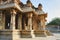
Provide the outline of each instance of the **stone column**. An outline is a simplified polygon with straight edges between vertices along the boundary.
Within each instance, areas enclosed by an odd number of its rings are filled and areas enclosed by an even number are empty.
[[[22,30],[22,14],[20,14],[18,20],[18,25],[20,30]]]
[[[38,27],[39,30],[43,30],[41,28],[41,20],[39,20]]]
[[[3,29],[3,24],[2,21],[3,23],[2,18],[2,11],[0,11],[0,29]]]
[[[46,28],[45,21],[45,17],[43,17],[43,27],[44,31]]]
[[[44,16],[41,16],[41,21],[40,19],[41,23],[41,26],[42,30],[45,30],[45,20]]]
[[[11,10],[11,26],[10,26],[12,30],[15,30],[15,21],[16,11],[15,10]]]
[[[4,12],[2,16],[4,17],[2,18],[3,24],[3,29],[5,29],[5,14]]]
[[[42,16],[42,21],[41,19],[42,23],[42,28],[44,32],[44,35],[47,36],[46,31],[45,27],[46,29],[45,24],[45,18],[46,17]]]
[[[16,10],[12,9],[11,12],[11,27],[10,25],[12,32],[12,40],[19,40],[20,36],[19,34],[19,30],[15,30],[15,20],[16,14]]]
[[[26,23],[25,22],[26,22],[24,17],[24,29],[25,31],[26,29]]]
[[[32,30],[32,13],[29,13],[28,16],[28,30]]]

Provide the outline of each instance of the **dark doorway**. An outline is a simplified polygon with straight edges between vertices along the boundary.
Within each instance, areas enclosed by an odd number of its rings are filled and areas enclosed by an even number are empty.
[[[10,24],[11,18],[11,14],[7,13],[5,15],[5,29],[10,29]]]

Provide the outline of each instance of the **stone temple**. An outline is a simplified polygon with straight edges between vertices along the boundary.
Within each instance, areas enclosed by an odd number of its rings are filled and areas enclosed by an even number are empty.
[[[42,9],[42,4],[39,4],[37,8],[35,7],[34,6],[31,2],[30,0],[27,0],[26,4],[24,4],[19,0],[0,0],[0,40],[21,40],[22,37],[22,39],[25,38],[29,38],[33,39],[31,38],[41,37],[45,37],[50,35],[49,31],[47,30],[46,29],[45,23],[47,20],[46,21],[47,13],[45,13]]]

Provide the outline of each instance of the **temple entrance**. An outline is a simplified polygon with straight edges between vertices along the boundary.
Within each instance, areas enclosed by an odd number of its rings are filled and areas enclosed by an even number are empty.
[[[11,14],[10,13],[6,13],[5,16],[5,29],[10,29],[10,25],[11,19]]]

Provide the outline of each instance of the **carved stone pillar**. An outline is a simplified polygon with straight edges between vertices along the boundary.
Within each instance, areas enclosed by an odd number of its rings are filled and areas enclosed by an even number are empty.
[[[11,26],[10,26],[12,30],[15,30],[15,21],[16,11],[15,10],[11,10]]]
[[[43,15],[43,29],[45,30],[46,29],[45,22],[45,17]]]
[[[32,13],[29,13],[28,16],[28,30],[32,30]]]
[[[2,18],[2,11],[0,11],[0,29],[3,29],[3,24],[2,21],[3,23]]]
[[[24,17],[24,29],[25,31],[26,29],[26,23],[25,22],[26,22]]]
[[[3,29],[5,29],[5,13],[3,13],[2,16],[3,25]]]
[[[41,21],[40,19],[41,23],[41,26],[42,30],[45,30],[45,20],[44,16],[41,16]]]
[[[20,14],[18,20],[18,25],[20,30],[22,30],[22,14]]]

